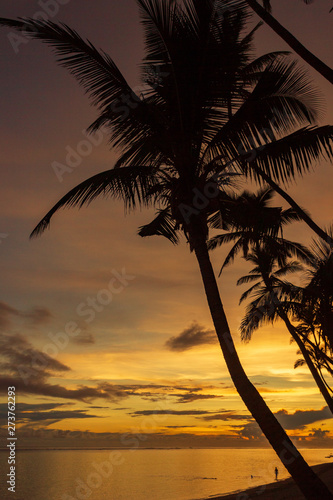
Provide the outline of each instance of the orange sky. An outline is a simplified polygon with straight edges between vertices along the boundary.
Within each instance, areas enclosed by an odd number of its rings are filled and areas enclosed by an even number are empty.
[[[44,214],[69,189],[96,172],[110,168],[116,156],[105,143],[93,145],[89,154],[77,161],[78,165],[59,181],[52,166],[56,162],[64,163],[69,151],[76,151],[86,138],[83,131],[97,115],[82,91],[67,73],[56,65],[48,49],[33,41],[21,45],[16,55],[7,38],[8,31],[2,29],[0,37],[1,74],[0,78],[1,122],[1,184],[0,251],[2,262],[2,292],[0,306],[0,322],[3,359],[1,384],[5,389],[12,378],[18,381],[18,399],[24,419],[21,433],[23,446],[106,446],[126,445],[126,433],[133,433],[141,446],[259,446],[265,443],[230,382],[220,350],[211,332],[212,326],[196,264],[184,241],[177,247],[159,238],[141,239],[136,234],[138,227],[149,220],[150,214],[144,211],[124,217],[122,204],[106,200],[94,202],[89,208],[58,213],[44,237],[28,241],[29,233]],[[332,447],[333,426],[323,400],[305,367],[294,370],[296,351],[282,325],[264,328],[256,333],[250,344],[240,344],[238,328],[244,310],[238,306],[240,291],[234,283],[249,268],[239,259],[219,282],[222,296],[240,356],[246,371],[290,434],[301,440],[302,446]],[[89,2],[72,0],[61,7],[56,18],[68,24],[110,54],[133,86],[138,86],[138,67],[142,54],[141,32],[134,0]],[[272,1],[276,16],[314,52],[332,66],[330,1],[318,1],[308,6],[296,1]],[[332,205],[331,187],[333,178],[331,166],[322,164],[290,190],[298,202],[309,210],[320,225],[330,224]],[[39,8],[37,2],[1,2],[1,17],[32,16]],[[264,26],[256,37],[258,54],[287,47]],[[331,85],[310,71],[322,92],[325,106],[320,124],[333,123]],[[197,336],[202,342],[182,351],[170,348],[170,339],[186,331],[190,338]],[[312,235],[304,225],[298,223],[289,232],[289,236],[309,244]],[[112,302],[101,306],[108,284],[119,274],[126,277],[113,281]],[[225,254],[224,250],[212,255],[216,271]],[[61,335],[73,322],[77,325],[74,336]],[[21,370],[19,375],[8,372],[7,362]],[[142,434],[155,433],[145,440]],[[98,311],[92,306],[98,298]]]

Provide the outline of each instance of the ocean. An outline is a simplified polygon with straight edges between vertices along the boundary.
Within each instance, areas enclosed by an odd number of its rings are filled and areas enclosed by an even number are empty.
[[[8,472],[7,454],[4,450],[0,452],[1,475],[0,496],[2,500],[160,500],[196,500],[219,494],[223,494],[274,481],[274,467],[279,467],[279,480],[289,476],[271,449],[139,449],[134,451],[128,450],[69,450],[17,451],[16,476],[16,493],[7,491],[6,476]],[[321,449],[302,449],[301,453],[310,465],[333,461],[325,457],[333,450]]]

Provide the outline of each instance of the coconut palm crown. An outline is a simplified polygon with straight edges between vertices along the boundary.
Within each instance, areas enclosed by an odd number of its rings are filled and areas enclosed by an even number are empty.
[[[245,9],[227,10],[228,2],[208,0],[187,0],[183,3],[165,0],[138,0],[141,19],[145,32],[145,56],[141,69],[143,89],[139,95],[132,90],[112,59],[65,25],[28,19],[14,20],[0,19],[0,24],[21,30],[29,37],[40,39],[52,47],[60,64],[68,69],[84,88],[98,109],[100,115],[88,129],[92,132],[103,126],[109,128],[112,145],[120,152],[118,160],[112,169],[100,173],[81,183],[64,196],[39,223],[32,235],[38,235],[46,228],[55,212],[65,206],[83,206],[99,196],[121,197],[130,209],[138,203],[158,205],[157,216],[153,224],[142,230],[141,235],[162,234],[176,242],[175,230],[180,228],[187,232],[190,215],[198,211],[194,206],[196,190],[203,194],[205,189],[217,192],[230,169],[261,182],[284,184],[307,171],[314,161],[333,156],[332,147],[333,128],[329,126],[316,127],[320,99],[305,74],[296,64],[281,53],[270,53],[253,60],[253,37],[258,26],[247,34],[243,35],[248,19]],[[202,223],[206,224],[207,215],[219,210],[219,196],[215,195],[205,207],[199,209]]]

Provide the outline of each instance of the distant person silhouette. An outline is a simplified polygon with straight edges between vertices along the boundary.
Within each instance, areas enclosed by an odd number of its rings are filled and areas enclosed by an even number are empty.
[[[278,474],[279,472],[277,467],[276,466],[274,471],[275,473],[275,478],[277,481],[278,477]]]

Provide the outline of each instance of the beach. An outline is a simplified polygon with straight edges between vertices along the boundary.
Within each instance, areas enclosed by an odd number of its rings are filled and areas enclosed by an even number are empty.
[[[304,497],[292,479],[287,479],[273,482],[268,484],[245,490],[241,490],[231,494],[217,496],[215,495],[208,498],[207,500],[249,500],[261,498],[264,500],[304,500]],[[333,463],[324,463],[312,467],[316,473],[330,489],[333,493]]]

